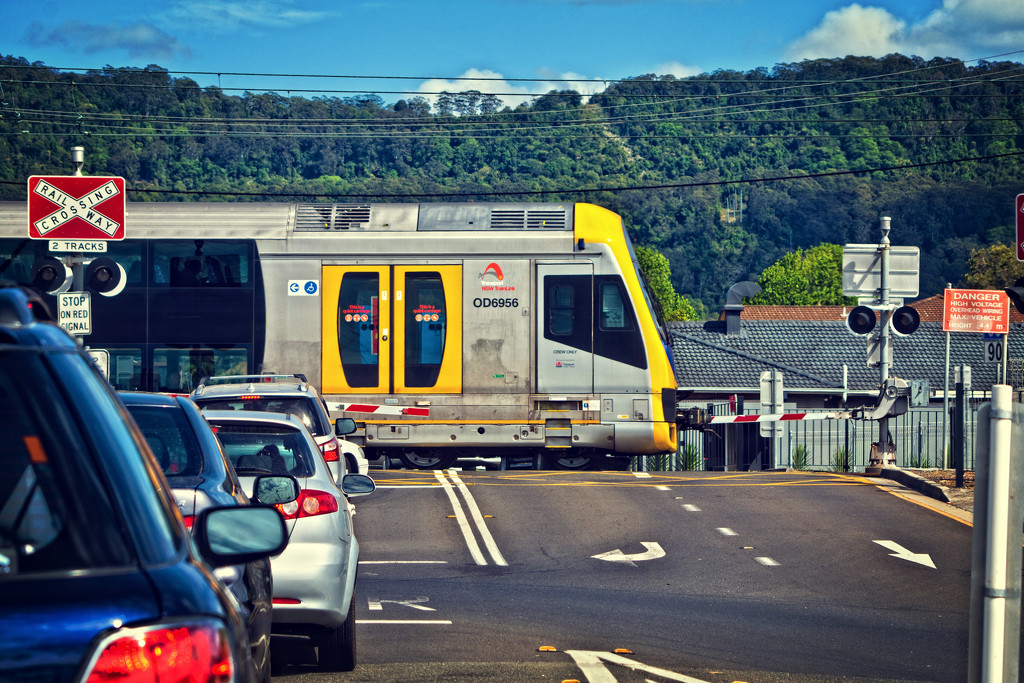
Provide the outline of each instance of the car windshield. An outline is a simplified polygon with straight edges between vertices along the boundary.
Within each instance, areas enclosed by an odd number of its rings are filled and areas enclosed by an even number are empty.
[[[127,405],[128,409],[143,433],[161,468],[169,478],[184,476],[198,476],[202,469],[202,457],[199,445],[184,413],[176,407],[135,405]]]
[[[204,410],[241,410],[271,412],[291,414],[297,416],[314,436],[321,437],[331,433],[329,425],[325,423],[320,414],[311,403],[311,399],[303,396],[284,397],[264,396],[241,396],[232,398],[196,399],[197,404]]]
[[[311,450],[308,439],[296,430],[271,425],[237,424],[226,423],[215,425],[226,454],[240,477],[257,473],[289,474],[298,477],[309,477],[315,473],[314,454]]]

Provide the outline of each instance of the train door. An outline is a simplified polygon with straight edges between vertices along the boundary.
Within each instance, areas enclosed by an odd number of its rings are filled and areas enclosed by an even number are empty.
[[[538,283],[536,308],[538,312],[537,335],[537,391],[542,393],[563,392],[592,393],[594,388],[593,333],[593,265],[589,262],[565,264],[537,264]]]
[[[322,386],[325,394],[457,393],[461,391],[462,268],[458,265],[428,266],[400,265],[375,266],[327,266],[323,267],[322,330]]]

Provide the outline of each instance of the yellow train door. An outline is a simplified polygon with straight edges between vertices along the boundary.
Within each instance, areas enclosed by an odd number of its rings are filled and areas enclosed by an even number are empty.
[[[462,270],[460,265],[426,266],[404,265],[386,266],[324,266],[322,276],[322,386],[325,394],[459,393],[462,389]]]

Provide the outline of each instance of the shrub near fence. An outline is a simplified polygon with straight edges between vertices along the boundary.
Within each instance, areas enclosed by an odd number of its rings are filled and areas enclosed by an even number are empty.
[[[871,446],[879,438],[879,425],[874,421],[845,419],[782,422],[782,435],[772,466],[776,468],[845,472],[861,472],[869,465]],[[753,469],[760,469],[760,463],[768,463],[767,456],[758,460],[754,453],[769,453],[769,439],[758,436],[750,438],[751,429],[757,429],[756,425],[723,425],[707,430],[688,430],[680,432],[680,445],[677,454],[661,456],[637,456],[633,469],[648,471],[692,471],[710,469],[750,469],[742,463],[754,462]],[[923,408],[915,408],[900,416],[888,419],[889,431],[895,447],[896,465],[901,468],[949,468],[953,466],[946,449],[952,430],[952,418],[945,420],[946,435],[943,439],[943,406],[939,404]],[[975,459],[976,414],[983,401],[971,400],[965,430],[964,469],[973,471]],[[745,443],[739,446],[754,451],[745,458],[740,453],[722,458],[716,452],[725,443],[739,444],[745,440],[726,438],[724,431],[728,429],[747,429]],[[756,414],[757,410],[750,410],[746,414]]]

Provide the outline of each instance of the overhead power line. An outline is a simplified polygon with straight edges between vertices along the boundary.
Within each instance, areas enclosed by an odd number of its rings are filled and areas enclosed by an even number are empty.
[[[971,162],[979,162],[1024,156],[1024,151],[954,159],[950,160],[895,165],[855,170],[841,170],[782,176],[728,180],[698,181],[630,186],[569,188],[552,190],[491,191],[396,193],[358,193],[352,194],[328,193],[177,190],[135,187],[126,187],[127,192],[178,196],[269,197],[317,199],[394,199],[424,197],[428,198],[475,197],[495,197],[569,195],[610,192],[615,193],[642,190],[658,190],[737,185],[748,185],[843,176],[852,176],[886,172],[891,172]],[[24,182],[12,181],[0,181],[0,185],[24,186]]]

